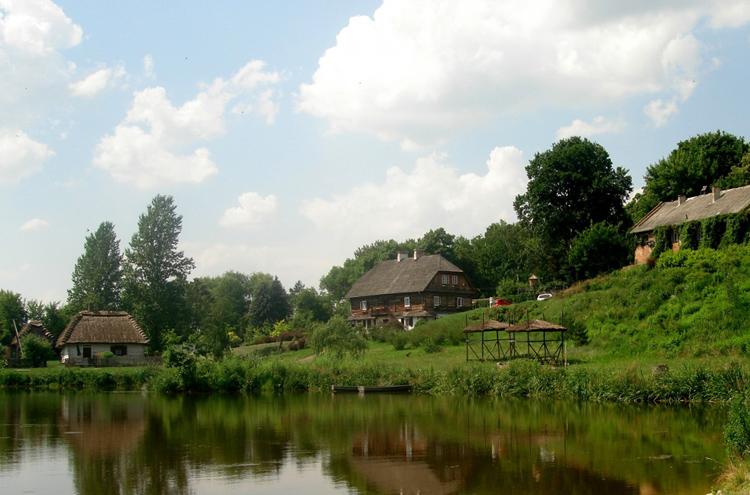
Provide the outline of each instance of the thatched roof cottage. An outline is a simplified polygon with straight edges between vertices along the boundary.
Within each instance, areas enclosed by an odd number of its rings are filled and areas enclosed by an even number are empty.
[[[126,312],[112,311],[82,311],[74,316],[58,339],[56,345],[60,352],[62,363],[77,362],[82,363],[100,353],[110,351],[119,359],[137,360],[145,358],[145,348],[149,345],[150,341],[133,317]]]

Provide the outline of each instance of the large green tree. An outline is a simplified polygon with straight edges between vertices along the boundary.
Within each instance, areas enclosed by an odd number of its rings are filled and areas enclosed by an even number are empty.
[[[288,296],[283,286],[275,276],[272,280],[262,279],[257,287],[253,290],[251,303],[249,309],[251,324],[258,329],[263,328],[267,328],[271,325],[286,318],[291,313],[291,307],[288,300]]]
[[[95,232],[86,237],[83,254],[77,259],[72,276],[73,287],[68,290],[68,304],[73,310],[78,311],[86,309],[90,303],[95,310],[120,310],[122,283],[122,256],[120,252],[119,243],[114,230],[114,225],[110,222],[103,222]]]
[[[614,225],[627,221],[623,203],[632,189],[632,180],[624,168],[614,167],[608,154],[601,145],[579,137],[572,137],[558,141],[550,150],[535,155],[526,168],[527,175],[529,180],[526,193],[515,198],[514,207],[521,223],[532,228],[533,234],[541,240],[547,256],[546,267],[553,277],[564,273],[567,253],[573,239],[581,232],[597,222],[604,222]]]
[[[9,345],[17,329],[19,332],[28,319],[28,315],[24,304],[20,295],[11,291],[5,290],[0,290],[0,345],[4,346]]]
[[[171,196],[156,195],[148,207],[146,213],[139,217],[138,230],[133,236],[129,247],[125,252],[123,295],[125,302],[149,337],[153,350],[162,350],[162,333],[173,328],[178,334],[184,332],[188,319],[185,296],[188,276],[194,265],[193,260],[177,249],[182,228],[182,216],[176,214],[176,207]]]
[[[600,222],[581,232],[574,240],[568,255],[570,267],[576,280],[592,278],[599,274],[619,269],[628,264],[631,259],[635,242],[632,236],[627,235],[617,228],[604,222]]]

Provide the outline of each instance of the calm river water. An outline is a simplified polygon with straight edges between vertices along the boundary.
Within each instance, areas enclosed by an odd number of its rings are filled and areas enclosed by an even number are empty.
[[[0,392],[0,494],[224,494],[247,493],[278,494],[491,494],[708,494],[725,460],[721,430],[726,412],[717,407],[677,407],[561,402],[548,400],[512,400],[427,397],[414,395],[351,395],[313,394],[257,396],[168,396],[152,394],[73,394]]]

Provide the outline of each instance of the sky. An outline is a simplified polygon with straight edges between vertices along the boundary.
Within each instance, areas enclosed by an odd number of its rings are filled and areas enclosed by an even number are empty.
[[[138,220],[156,194],[171,195],[183,220],[179,248],[196,263],[190,277],[217,276],[227,271],[271,273],[288,289],[298,280],[314,288],[333,266],[340,265],[361,246],[380,240],[416,239],[436,227],[472,239],[496,221],[516,222],[512,202],[526,187],[525,165],[560,139],[578,135],[603,145],[616,167],[628,169],[635,188],[642,187],[645,169],[670,153],[681,140],[718,129],[749,139],[750,3],[745,0],[632,0],[624,3],[595,0],[274,0],[92,2],[79,0],[0,0],[0,287],[30,300],[65,302],[76,260],[83,254],[85,240],[103,221],[113,222],[123,253],[137,229]]]

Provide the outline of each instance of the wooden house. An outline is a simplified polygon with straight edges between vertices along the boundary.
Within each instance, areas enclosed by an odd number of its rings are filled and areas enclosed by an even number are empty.
[[[145,358],[145,348],[149,345],[150,341],[132,316],[125,312],[113,311],[82,311],[74,316],[57,340],[56,346],[60,352],[62,363],[79,364],[88,364],[90,360],[98,354],[109,351],[113,353],[118,360],[141,360]]]
[[[18,336],[14,335],[10,344],[10,356],[11,360],[18,360],[22,358],[20,348],[20,339],[21,341],[26,334],[33,334],[40,338],[48,340],[54,346],[54,337],[44,326],[41,321],[31,320],[24,325],[18,333]]]
[[[381,262],[365,274],[356,282],[345,296],[351,302],[351,315],[348,320],[353,324],[358,323],[368,328],[389,323],[399,323],[406,329],[412,329],[420,319],[433,320],[443,316],[471,309],[472,299],[477,293],[463,271],[440,255],[424,255],[424,250],[415,250],[413,256],[400,252],[396,259]]]
[[[723,191],[718,187],[713,187],[710,193],[692,197],[688,197],[681,195],[674,201],[660,203],[646,215],[629,231],[638,237],[639,242],[635,250],[635,263],[645,263],[648,259],[654,246],[655,238],[654,232],[656,228],[666,226],[673,226],[687,221],[700,220],[722,214],[729,214],[741,212],[750,206],[750,185]],[[679,250],[680,242],[678,233],[674,231],[669,241],[673,251]]]

